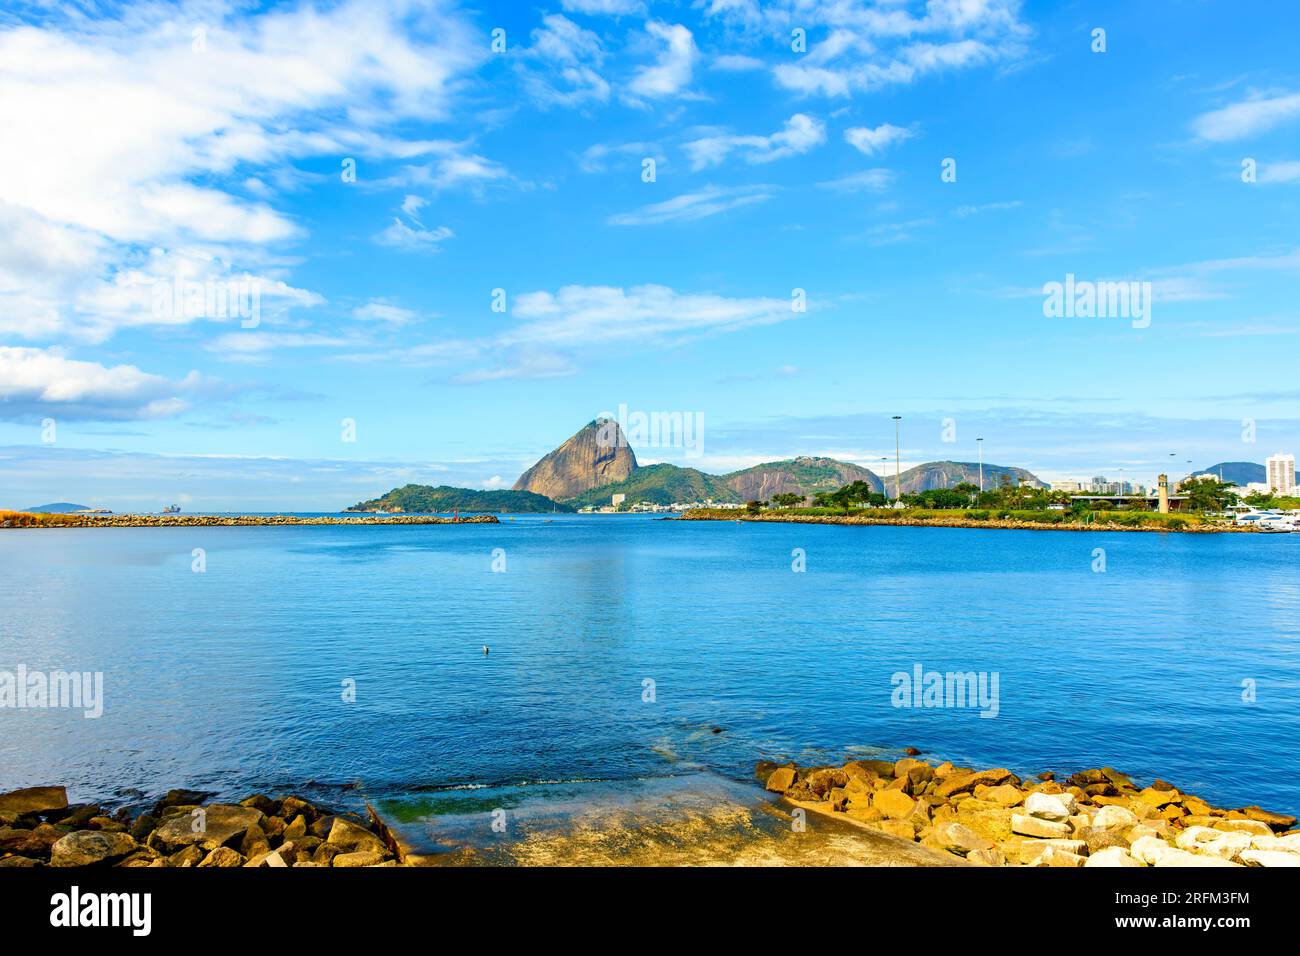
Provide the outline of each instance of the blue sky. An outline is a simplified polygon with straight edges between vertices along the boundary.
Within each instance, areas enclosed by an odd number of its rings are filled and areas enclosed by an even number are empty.
[[[902,463],[975,458],[978,435],[987,461],[1027,467],[1046,479],[1153,474],[1294,450],[1300,436],[1295,369],[1300,242],[1300,73],[1293,52],[1300,12],[1280,1],[1245,17],[1232,3],[1060,3],[971,0],[811,2],[577,0],[466,5],[411,0],[395,3],[9,5],[0,30],[0,507],[64,498],[115,508],[338,508],[407,481],[507,488],[524,468],[597,414],[620,407],[704,415],[704,457],[685,462],[679,448],[638,448],[639,457],[724,471],[794,454],[826,454],[877,468],[894,446],[892,414],[902,415]],[[1066,278],[1151,283],[1150,326],[1119,318],[1045,318],[1043,285]],[[208,309],[159,309],[175,281],[243,284],[259,289],[256,323]],[[793,289],[806,290],[807,311],[791,309]]]

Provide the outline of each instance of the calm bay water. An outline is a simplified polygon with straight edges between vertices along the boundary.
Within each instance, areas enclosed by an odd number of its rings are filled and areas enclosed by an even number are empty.
[[[746,782],[756,759],[828,760],[917,746],[938,759],[1031,772],[1113,765],[1145,780],[1158,775],[1218,803],[1300,811],[1300,575],[1300,535],[1257,536],[994,531],[661,521],[639,516],[519,516],[497,525],[40,530],[0,532],[0,572],[7,589],[0,615],[0,669],[103,671],[105,712],[95,721],[72,711],[0,710],[0,789],[62,782],[74,800],[139,798],[181,785],[241,796],[259,790],[360,785],[369,796],[437,795],[433,812],[472,810],[474,789],[639,780],[702,772]],[[903,709],[891,705],[891,675],[920,663],[926,670],[998,672],[999,714],[987,720],[975,709]],[[794,548],[806,551],[807,573],[791,573]],[[1092,572],[1094,548],[1106,549],[1107,573]],[[206,551],[206,573],[191,572],[193,548]],[[1245,679],[1257,681],[1257,701],[1241,700]],[[506,573],[491,571],[495,548],[505,551]],[[355,680],[356,702],[340,699],[347,679]],[[653,680],[655,702],[643,702],[645,680]]]

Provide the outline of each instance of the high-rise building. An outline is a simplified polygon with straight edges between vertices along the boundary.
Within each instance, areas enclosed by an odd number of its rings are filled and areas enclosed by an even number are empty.
[[[1266,481],[1269,487],[1275,494],[1287,496],[1293,495],[1296,491],[1295,470],[1295,455],[1278,453],[1266,459]]]

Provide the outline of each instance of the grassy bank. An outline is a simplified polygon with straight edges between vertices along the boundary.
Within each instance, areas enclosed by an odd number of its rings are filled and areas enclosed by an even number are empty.
[[[1096,531],[1252,532],[1256,529],[1239,527],[1224,519],[1215,519],[1195,514],[1163,514],[1148,512],[1097,511],[1080,514],[1075,512],[972,509],[867,509],[845,510],[825,508],[766,509],[758,512],[718,509],[695,509],[684,513],[681,517],[688,520],[733,520],[829,524],[926,526],[943,527]]]

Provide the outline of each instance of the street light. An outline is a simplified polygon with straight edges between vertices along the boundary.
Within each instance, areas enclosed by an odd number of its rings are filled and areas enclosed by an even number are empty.
[[[897,502],[901,497],[900,487],[901,477],[901,463],[899,423],[902,416],[896,415],[892,417],[896,425],[896,478],[895,501]]]
[[[983,437],[977,437],[977,446],[979,449],[979,485],[980,493],[982,494],[984,490],[983,465],[982,447]]]

